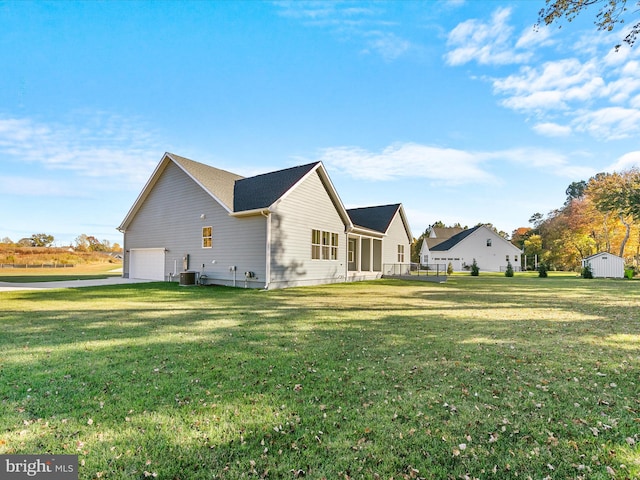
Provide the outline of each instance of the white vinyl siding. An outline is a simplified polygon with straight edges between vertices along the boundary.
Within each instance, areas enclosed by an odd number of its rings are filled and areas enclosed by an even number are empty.
[[[306,285],[344,281],[346,253],[346,236],[344,232],[344,224],[335,207],[318,174],[314,171],[300,184],[291,191],[278,203],[272,214],[271,277],[271,287],[276,288],[285,286]],[[310,242],[320,247],[319,259],[327,258],[321,261],[315,258]],[[320,242],[316,243],[313,239],[312,229],[320,232]],[[325,237],[322,232],[329,233]]]
[[[624,274],[624,259],[615,255],[606,252],[602,252],[589,257],[583,260],[583,266],[590,265],[594,278],[623,278]]]
[[[513,258],[512,265],[514,269],[520,266],[518,262],[521,252],[517,247],[491,230],[483,226],[469,235],[447,251],[435,250],[431,252],[434,257],[434,263],[442,263],[451,261],[454,271],[464,271],[466,266],[470,267],[475,259],[480,271],[486,271],[499,272],[507,267],[507,258]],[[491,247],[487,248],[490,242]]]
[[[397,212],[391,222],[387,230],[387,235],[383,240],[383,264],[410,263],[406,253],[410,251],[410,241],[399,211]],[[399,259],[400,247],[403,247],[405,254],[402,260]]]
[[[183,270],[183,257],[189,254],[189,270],[203,272],[210,278],[231,284],[233,277],[230,267],[236,266],[236,272],[241,272],[243,282],[245,271],[254,271],[258,282],[264,282],[266,259],[266,218],[262,216],[243,218],[234,218],[175,164],[169,162],[125,232],[125,251],[137,248],[162,247],[166,252],[164,263],[165,278],[173,278]],[[211,248],[203,248],[202,228],[213,225],[214,240]],[[125,275],[129,274],[128,257],[125,253]]]

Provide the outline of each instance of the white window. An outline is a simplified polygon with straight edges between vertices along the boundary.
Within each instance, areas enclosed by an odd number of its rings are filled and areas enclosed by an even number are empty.
[[[329,232],[323,231],[322,234],[322,259],[326,260],[330,258],[330,251],[331,233]]]
[[[213,231],[211,226],[207,226],[209,227],[203,227],[202,230],[202,248],[212,248],[212,233]]]
[[[331,233],[331,260],[337,260],[338,258],[338,243],[339,235],[335,233]]]
[[[486,240],[486,245],[487,247],[491,247],[492,245],[492,238],[491,240],[490,238]]]
[[[338,248],[339,236],[335,233],[313,229],[312,232],[312,239],[311,243],[312,249],[312,259],[334,260],[338,260]]]
[[[312,232],[312,239],[311,243],[312,247],[312,259],[320,259],[321,245],[321,231],[313,229]]]
[[[404,245],[398,245],[397,248],[397,255],[398,263],[404,263]]]

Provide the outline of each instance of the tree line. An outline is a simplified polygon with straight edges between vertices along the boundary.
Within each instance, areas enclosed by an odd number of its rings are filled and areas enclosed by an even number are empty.
[[[574,270],[580,267],[582,259],[599,252],[608,252],[624,258],[627,265],[639,266],[640,260],[640,169],[633,168],[625,171],[610,173],[599,173],[586,181],[582,180],[571,183],[566,190],[566,200],[563,206],[550,212],[545,216],[539,213],[534,214],[530,219],[533,228],[513,232],[512,242],[523,250],[527,256],[537,256],[550,267],[561,270]]]
[[[88,252],[120,252],[123,248],[117,243],[112,243],[105,239],[100,242],[95,236],[80,234],[69,247],[77,251]],[[25,247],[51,247],[55,241],[55,236],[44,233],[38,233],[30,236],[22,238],[15,242],[5,236],[0,243],[8,246]]]

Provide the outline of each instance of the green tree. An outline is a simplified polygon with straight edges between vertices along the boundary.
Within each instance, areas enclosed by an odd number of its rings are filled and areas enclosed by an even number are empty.
[[[570,204],[574,200],[583,198],[587,184],[587,182],[583,180],[579,181],[573,182],[569,185],[565,191],[567,197],[565,205]]]
[[[508,262],[507,267],[505,271],[505,276],[508,277],[513,277],[514,275],[514,271],[511,262]]]
[[[31,245],[35,247],[47,247],[54,243],[54,236],[42,233],[41,233],[39,234],[33,234],[31,237]]]
[[[535,229],[538,229],[544,220],[544,216],[540,213],[534,213],[530,218],[528,221],[532,224]]]
[[[541,278],[547,278],[548,276],[548,272],[547,274],[548,268],[545,262],[541,262],[538,267],[538,276]]]
[[[640,186],[640,181],[636,180],[637,171],[632,171],[620,173],[605,173],[596,175],[589,180],[586,191],[592,200],[597,210],[606,215],[616,216],[624,227],[624,236],[620,245],[619,256],[623,257],[625,248],[630,236],[632,226],[634,219],[640,220],[640,211],[638,211],[638,216],[634,215],[639,208],[634,202],[635,198],[638,193],[636,189],[636,181]]]
[[[475,258],[474,257],[471,267],[471,276],[479,276],[479,274],[480,270]]]

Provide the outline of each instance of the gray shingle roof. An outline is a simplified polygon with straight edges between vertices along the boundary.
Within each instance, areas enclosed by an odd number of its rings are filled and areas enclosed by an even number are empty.
[[[433,237],[429,236],[424,239],[427,245],[430,250],[435,246],[464,231],[464,229],[460,227],[432,227],[432,235],[436,235]]]
[[[386,232],[394,216],[400,207],[400,204],[391,204],[393,205],[388,205],[369,207],[350,209],[346,210],[353,223],[358,226],[383,233]]]
[[[233,194],[233,212],[239,212],[265,208],[269,207],[299,181],[304,176],[321,162],[315,162],[308,164],[299,166],[246,178],[236,181]]]
[[[461,232],[453,236],[447,240],[432,247],[430,247],[430,251],[445,251],[449,250],[467,237],[481,227],[480,225]]]
[[[171,158],[189,173],[192,177],[202,184],[205,188],[222,202],[229,210],[233,210],[234,183],[244,178],[242,176],[188,159],[171,153],[167,153]]]

